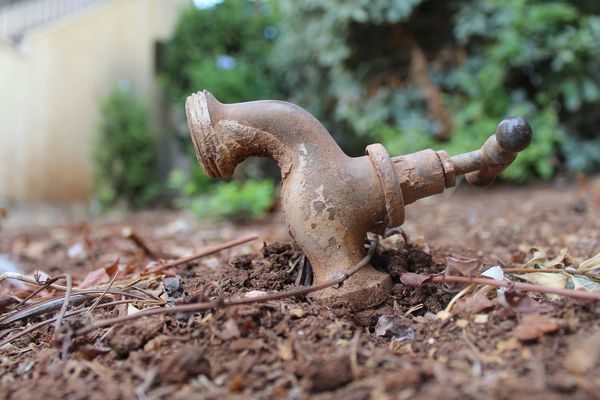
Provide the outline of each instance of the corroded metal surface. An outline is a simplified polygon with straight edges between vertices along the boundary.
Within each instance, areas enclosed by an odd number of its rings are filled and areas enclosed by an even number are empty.
[[[198,159],[208,176],[215,178],[230,178],[236,166],[248,156],[266,156],[276,161],[282,173],[282,208],[291,234],[302,247],[313,267],[315,283],[320,283],[352,268],[364,255],[364,241],[367,231],[378,232],[402,224],[404,220],[404,205],[442,191],[454,185],[456,176],[467,174],[467,180],[475,185],[488,184],[514,160],[516,153],[526,147],[531,139],[531,129],[523,119],[516,118],[503,121],[495,134],[477,151],[453,157],[442,151],[427,150],[391,159],[381,144],[367,146],[367,156],[350,158],[338,146],[320,122],[304,109],[290,103],[278,101],[260,101],[232,104],[222,104],[206,91],[191,95],[186,102],[188,123]],[[343,303],[355,309],[362,309],[383,302],[391,286],[390,277],[368,266],[345,282],[342,288],[321,291],[312,296],[329,305]]]

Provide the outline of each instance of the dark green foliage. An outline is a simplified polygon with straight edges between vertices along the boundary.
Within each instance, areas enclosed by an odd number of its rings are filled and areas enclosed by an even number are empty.
[[[276,3],[268,1],[236,0],[227,0],[211,8],[203,9],[190,8],[183,13],[173,35],[166,45],[164,62],[163,81],[182,117],[184,99],[191,93],[206,89],[213,93],[220,101],[228,103],[261,99],[282,98],[281,89],[282,74],[269,63],[274,42],[278,36]],[[171,186],[179,191],[182,196],[178,201],[179,205],[189,208],[199,217],[208,218],[232,217],[237,218],[258,218],[273,205],[275,187],[271,180],[254,180],[247,177],[262,178],[266,175],[240,174],[245,182],[216,183],[207,178],[196,163],[187,131],[184,136],[183,145],[192,160],[194,166],[189,177],[180,171],[174,171],[171,177]]]
[[[130,92],[122,89],[115,89],[111,95],[102,103],[102,121],[98,143],[96,147],[95,158],[96,177],[95,188],[95,196],[104,208],[111,205],[118,201],[123,201],[128,205],[135,207],[149,206],[156,199],[160,192],[156,170],[157,146],[156,139],[149,126],[147,107]]]
[[[209,9],[198,9],[191,7],[183,13],[172,37],[166,45],[164,75],[166,86],[175,100],[180,103],[190,94],[202,89],[210,90],[220,101],[227,102],[249,101],[254,99],[279,97],[276,73],[268,64],[270,50],[278,32],[276,27],[277,15],[272,3],[265,1],[235,0],[227,0]]]
[[[201,194],[206,190],[198,190],[194,181],[189,181],[181,171],[173,171],[170,180],[170,186],[183,194],[177,201],[178,205],[189,209],[199,218],[219,219],[227,217],[243,221],[250,219],[258,219],[273,206],[275,198],[275,186],[272,180],[246,180],[243,184],[233,181],[220,183],[212,186],[208,192]]]
[[[279,57],[297,102],[315,112],[332,128],[341,129],[346,142],[382,141],[392,153],[405,153],[428,147],[448,149],[452,153],[467,151],[478,147],[494,130],[497,123],[507,115],[525,116],[534,128],[534,142],[503,175],[507,179],[522,181],[535,177],[551,178],[559,158],[564,158],[568,168],[590,170],[599,167],[600,157],[594,152],[580,152],[571,160],[571,154],[581,140],[593,140],[600,125],[600,35],[600,3],[587,1],[503,0],[461,0],[363,1],[308,0],[300,2],[282,2],[283,21],[279,52],[292,48],[287,57]],[[415,53],[420,51],[427,62],[419,68],[424,74],[415,73]],[[445,133],[450,133],[448,140],[440,142]],[[434,107],[441,104],[444,113]]]

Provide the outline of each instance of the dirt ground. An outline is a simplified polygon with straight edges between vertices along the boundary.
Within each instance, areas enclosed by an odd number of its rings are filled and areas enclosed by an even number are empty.
[[[62,349],[53,342],[52,324],[11,342],[0,349],[0,397],[12,399],[97,398],[179,399],[196,398],[367,399],[562,398],[600,398],[600,304],[563,298],[551,300],[534,293],[535,309],[553,320],[558,327],[531,340],[518,340],[514,331],[529,313],[523,307],[509,308],[498,303],[476,312],[461,311],[444,320],[437,316],[456,294],[439,283],[427,283],[417,288],[403,285],[398,278],[402,272],[438,273],[444,270],[447,256],[478,258],[484,266],[516,267],[528,261],[530,248],[542,249],[552,258],[568,247],[570,258],[580,261],[600,252],[600,185],[598,181],[519,187],[498,185],[484,190],[465,187],[408,206],[405,227],[410,242],[406,245],[399,235],[382,241],[372,263],[391,274],[395,284],[388,300],[381,306],[361,312],[325,308],[305,297],[218,309],[211,312],[145,317],[116,327],[100,329],[74,340],[65,360],[61,356]],[[142,269],[151,260],[135,243],[124,237],[123,230],[130,228],[166,256],[181,257],[255,231],[259,240],[174,269],[182,287],[168,288],[164,280],[151,290],[158,294],[168,289],[168,298],[175,302],[211,287],[210,294],[226,297],[254,291],[277,291],[293,287],[299,269],[289,270],[302,251],[290,241],[281,217],[276,213],[261,223],[248,226],[199,223],[180,211],[153,211],[110,220],[102,219],[43,228],[0,230],[0,259],[31,274],[37,268],[52,276],[67,272],[76,280],[85,278],[91,270],[108,265],[118,257],[122,266]],[[52,312],[0,327],[0,341],[56,314]],[[128,313],[127,305],[95,310],[91,318],[97,320]],[[66,325],[88,324],[90,320],[73,318]],[[6,294],[17,289],[4,282],[0,288]]]

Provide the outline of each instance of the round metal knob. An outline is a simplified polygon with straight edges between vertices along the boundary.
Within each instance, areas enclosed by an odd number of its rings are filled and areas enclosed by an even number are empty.
[[[503,150],[513,153],[516,153],[523,150],[531,143],[532,137],[532,129],[528,122],[523,117],[511,117],[500,122],[496,129],[496,139],[498,143]]]

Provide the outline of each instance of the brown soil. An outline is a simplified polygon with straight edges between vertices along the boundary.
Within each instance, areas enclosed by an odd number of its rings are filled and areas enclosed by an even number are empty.
[[[544,249],[551,257],[567,246],[572,257],[580,261],[600,251],[600,186],[591,183],[581,186],[518,188],[498,188],[481,191],[461,187],[451,194],[425,200],[408,207],[405,228],[411,243],[405,244],[399,235],[383,240],[372,264],[390,273],[395,283],[388,301],[379,307],[356,313],[343,309],[327,309],[303,297],[221,309],[212,312],[147,317],[108,329],[103,329],[76,339],[66,360],[61,359],[61,349],[52,342],[52,327],[45,327],[4,347],[0,353],[0,397],[13,399],[42,398],[157,398],[174,399],[201,398],[317,398],[321,399],[454,398],[595,398],[600,396],[600,347],[599,304],[564,299],[551,302],[538,294],[532,297],[549,305],[549,315],[560,322],[558,330],[525,343],[515,339],[514,330],[524,315],[497,305],[478,315],[458,314],[444,321],[435,316],[455,296],[439,284],[427,283],[418,289],[399,282],[401,272],[438,273],[444,269],[446,256],[478,257],[487,265],[515,266],[527,259],[530,247]],[[286,229],[280,218],[254,226],[197,225],[180,213],[156,212],[129,216],[125,222],[156,248],[175,257],[255,231],[267,244],[256,243],[225,251],[175,270],[184,287],[172,297],[195,295],[209,288],[212,296],[231,296],[253,291],[278,291],[294,287],[299,268],[289,271],[302,252],[294,243],[284,243]],[[118,255],[123,263],[144,266],[149,260],[137,246],[119,234],[125,223],[108,224],[96,222],[14,234],[5,231],[0,241],[0,253],[6,253],[28,273],[38,267],[51,275],[66,272],[80,279],[96,267],[108,265]],[[51,317],[44,315],[0,329],[0,340],[31,324]],[[94,311],[94,320],[119,315],[126,307],[117,306],[113,309]],[[68,325],[79,326],[90,321],[72,319]],[[5,294],[10,290],[5,282],[1,287]]]

